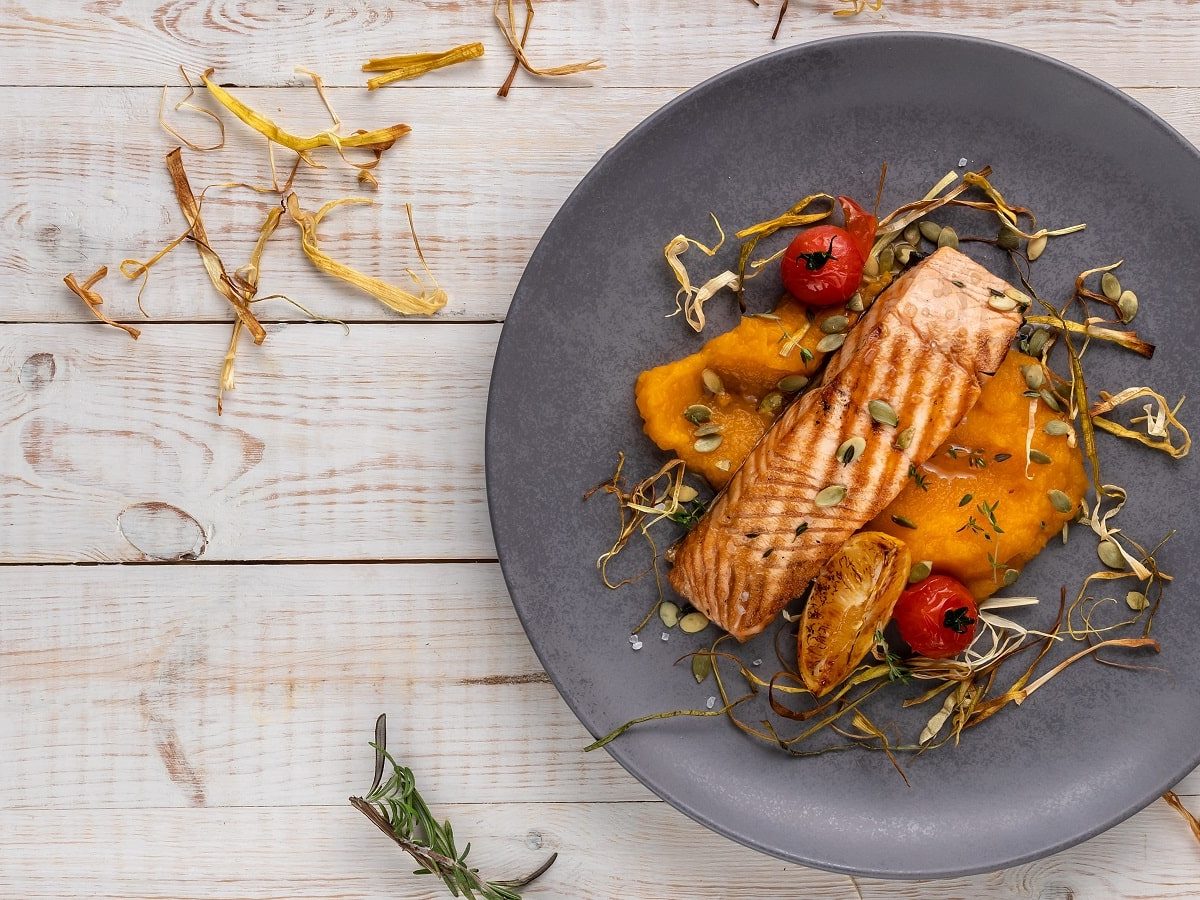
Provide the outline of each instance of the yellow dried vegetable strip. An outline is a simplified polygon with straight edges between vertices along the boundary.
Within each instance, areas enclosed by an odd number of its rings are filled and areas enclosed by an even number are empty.
[[[375,90],[394,81],[414,79],[435,70],[484,56],[484,47],[482,43],[475,42],[458,46],[440,53],[421,53],[371,59],[363,67],[363,72],[372,72],[376,71],[384,73],[367,80],[368,90]]]
[[[109,317],[101,308],[104,302],[102,296],[94,289],[94,285],[107,276],[108,271],[107,266],[102,266],[81,284],[76,279],[73,273],[65,276],[63,280],[67,287],[78,296],[98,319],[107,324],[127,332],[135,341],[140,335],[140,330],[132,326],[117,322]]]
[[[517,33],[516,17],[514,0],[495,0],[493,10],[494,17],[500,28],[516,59],[525,70],[533,75],[547,77],[559,76],[603,69],[605,66],[599,57],[586,61],[543,68],[533,65],[526,53],[524,43]],[[525,28],[526,34],[530,26],[534,13],[532,0],[525,0],[525,9],[526,13]],[[501,6],[505,7],[506,17],[501,15]]]

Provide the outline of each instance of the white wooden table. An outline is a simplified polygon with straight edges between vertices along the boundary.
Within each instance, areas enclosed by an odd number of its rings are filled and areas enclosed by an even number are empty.
[[[484,501],[482,421],[493,348],[520,270],[555,209],[601,153],[647,114],[703,78],[779,45],[857,31],[935,29],[998,38],[1053,54],[1115,83],[1200,142],[1200,4],[1183,0],[889,0],[886,14],[832,19],[833,0],[795,0],[777,45],[768,39],[777,6],[732,0],[547,0],[539,3],[530,53],[545,64],[603,55],[609,68],[592,76],[536,81],[522,74],[507,102],[494,96],[511,60],[490,17],[491,0],[312,0],[308,4],[218,0],[4,0],[0,23],[0,539],[0,897],[440,897],[439,890],[344,801],[368,782],[373,756],[366,745],[376,713],[390,713],[392,744],[486,870],[501,876],[533,867],[552,849],[561,857],[531,897],[1189,897],[1200,893],[1200,850],[1176,814],[1160,802],[1099,838],[1047,860],[987,876],[917,885],[852,879],[786,865],[712,835],[659,802],[606,756],[579,753],[588,738],[541,671],[510,606],[495,561]],[[264,347],[242,349],[236,390],[217,419],[213,391],[231,316],[186,245],[155,270],[144,300],[152,321],[138,322],[134,289],[114,272],[120,258],[144,255],[183,228],[161,158],[172,142],[154,123],[159,90],[181,62],[194,72],[211,65],[250,102],[302,131],[325,127],[324,110],[292,71],[301,64],[321,70],[349,128],[408,121],[415,129],[383,162],[377,207],[340,211],[321,229],[331,254],[393,277],[410,258],[401,203],[412,200],[428,257],[453,299],[436,321],[403,321],[311,269],[287,224],[266,252],[261,295],[282,291],[352,325],[308,324],[286,305],[262,306],[270,335]],[[485,59],[368,95],[357,67],[370,55],[447,47],[476,39],[488,45]],[[263,178],[263,143],[232,122],[224,152],[187,156],[193,183]],[[205,203],[210,233],[231,260],[245,258],[267,200],[226,192]],[[102,288],[113,314],[144,327],[138,343],[95,322],[59,279],[104,263],[115,269]],[[356,191],[350,171],[302,172],[296,187],[309,204]],[[1195,807],[1200,776],[1191,775],[1179,791]]]

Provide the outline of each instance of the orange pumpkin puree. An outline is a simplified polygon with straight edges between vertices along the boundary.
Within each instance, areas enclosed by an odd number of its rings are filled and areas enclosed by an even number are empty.
[[[980,400],[937,453],[919,469],[924,490],[913,479],[882,514],[864,528],[892,534],[908,544],[913,560],[931,560],[934,571],[958,577],[979,599],[989,595],[1010,581],[1074,515],[1057,512],[1049,498],[1049,490],[1063,491],[1075,510],[1088,486],[1080,451],[1063,436],[1050,436],[1043,428],[1048,421],[1066,418],[1036,400],[1032,447],[1051,461],[1024,466],[1030,403],[1021,366],[1037,362],[1013,349],[983,391]],[[827,354],[815,349],[827,335],[821,326],[828,317],[854,315],[841,308],[810,310],[786,295],[771,317],[746,317],[732,330],[708,341],[696,354],[640,373],[634,393],[646,433],[659,447],[683,458],[689,471],[701,475],[717,490],[725,485],[778,414],[778,400],[789,401],[794,394],[780,391],[779,382],[793,375],[811,377]],[[720,426],[720,444],[713,449],[696,449],[701,424]],[[694,405],[706,406],[709,414],[702,424],[689,420],[684,412]],[[717,394],[704,384],[703,370],[717,374],[722,390]],[[994,511],[996,530],[980,503]]]

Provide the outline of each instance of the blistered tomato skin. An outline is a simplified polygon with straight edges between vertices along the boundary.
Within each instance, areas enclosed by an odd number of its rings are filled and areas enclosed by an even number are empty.
[[[895,606],[893,617],[902,637],[915,653],[933,659],[943,659],[957,656],[969,646],[975,638],[978,615],[978,608],[972,595],[962,583],[948,576],[933,575],[906,589]]]
[[[781,259],[781,273],[784,286],[791,295],[808,306],[821,307],[845,303],[859,287],[865,263],[856,241],[848,231],[837,226],[823,225],[802,231],[791,243]]]

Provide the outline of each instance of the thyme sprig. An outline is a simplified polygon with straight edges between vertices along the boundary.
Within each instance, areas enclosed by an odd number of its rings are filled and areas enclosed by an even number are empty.
[[[451,823],[439,824],[418,791],[412,770],[402,766],[386,751],[386,715],[382,713],[376,721],[375,740],[370,744],[376,751],[375,776],[366,797],[351,797],[349,802],[415,860],[421,866],[413,874],[432,874],[442,879],[451,896],[485,900],[520,900],[519,890],[546,872],[558,857],[555,852],[537,869],[523,878],[497,881],[484,880],[476,869],[466,862],[470,849],[469,842],[460,853],[456,847]],[[392,770],[386,781],[383,774],[389,764]]]

